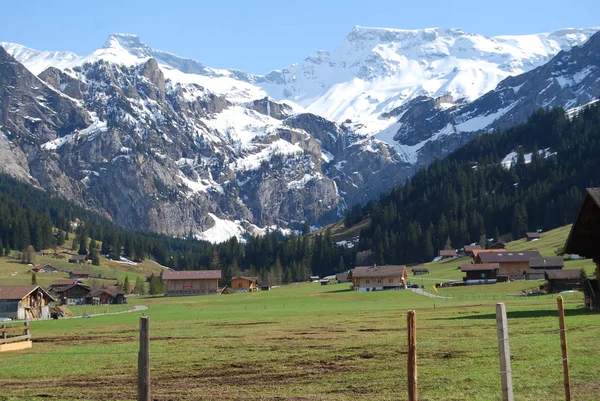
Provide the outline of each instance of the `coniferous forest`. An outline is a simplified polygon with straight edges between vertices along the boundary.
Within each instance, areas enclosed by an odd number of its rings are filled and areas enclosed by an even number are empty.
[[[421,170],[403,186],[398,187],[378,201],[351,212],[347,219],[353,222],[370,215],[373,223],[361,232],[358,250],[373,250],[377,263],[416,263],[430,260],[437,255],[437,251],[444,248],[449,238],[453,247],[458,248],[471,243],[483,243],[490,238],[519,239],[526,231],[547,230],[569,224],[574,220],[586,187],[600,186],[600,106],[595,104],[570,120],[563,109],[538,110],[526,122],[505,131],[482,135],[442,160],[435,161],[426,169]],[[516,152],[513,165],[502,165],[502,160],[511,152]]]
[[[456,249],[473,242],[484,242],[489,238],[519,238],[528,230],[548,230],[572,222],[586,187],[600,186],[600,106],[592,106],[571,119],[560,109],[538,111],[524,123],[505,131],[482,135],[442,160],[437,161],[376,202],[351,208],[344,220],[348,227],[370,216],[371,224],[361,231],[359,246],[350,249],[335,245],[328,230],[318,235],[295,235],[284,237],[277,231],[261,237],[250,237],[244,245],[235,238],[218,245],[187,238],[173,238],[162,235],[125,230],[104,217],[4,175],[0,175],[0,251],[7,253],[9,249],[23,251],[30,245],[39,250],[61,246],[66,235],[94,239],[93,244],[80,240],[78,251],[97,259],[97,252],[115,259],[122,256],[135,260],[150,258],[161,264],[179,270],[222,269],[224,282],[244,271],[275,284],[306,280],[310,274],[325,275],[343,271],[353,266],[358,251],[371,251],[377,264],[408,264],[430,260],[450,242]],[[501,161],[512,151],[516,154],[513,165],[502,165]],[[77,229],[73,229],[71,221],[83,222]]]

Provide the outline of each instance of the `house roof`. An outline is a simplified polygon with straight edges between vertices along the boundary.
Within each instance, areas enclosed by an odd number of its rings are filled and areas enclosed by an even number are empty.
[[[86,259],[86,255],[73,255],[68,259],[71,260],[80,260],[85,261]]]
[[[64,279],[62,280],[57,280],[51,283],[49,287],[66,286],[71,285],[81,281],[74,279]]]
[[[530,268],[536,269],[542,269],[552,267],[560,267],[560,268],[564,267],[564,261],[563,257],[536,257],[530,259],[529,264]]]
[[[475,250],[482,250],[482,247],[479,245],[466,245],[468,246],[464,246],[464,251],[467,252],[471,252]]]
[[[482,263],[495,263],[518,262],[528,262],[531,258],[542,257],[538,251],[508,252],[504,252],[498,252],[500,253],[491,252],[479,253],[477,257]]]
[[[221,270],[201,270],[199,271],[167,271],[163,272],[163,280],[179,280],[202,279],[221,279]]]
[[[413,267],[412,272],[429,272],[428,268],[414,268]]]
[[[78,286],[88,290],[89,292],[90,288],[89,286],[86,286],[78,282],[72,284],[64,286],[61,286],[54,289],[54,292],[58,294],[69,290],[75,287],[79,287]]]
[[[554,279],[563,279],[574,280],[579,279],[581,273],[580,270],[574,269],[568,270],[545,270],[545,276],[547,280]]]
[[[527,232],[526,235],[527,238],[539,238],[541,237],[540,233],[536,232]]]
[[[570,232],[564,248],[565,252],[571,254],[576,254],[591,258],[600,258],[600,188],[588,188],[579,210],[578,214]]]
[[[115,297],[120,294],[124,294],[124,292],[120,290],[115,286],[114,285],[105,288],[101,288],[93,290],[89,293],[88,297],[97,297],[105,293],[109,295],[114,298]]]
[[[56,300],[42,288],[36,285],[32,285],[28,286],[0,286],[0,299],[5,300],[20,300],[26,297],[34,291],[38,290],[53,301]]]
[[[456,256],[456,250],[439,250],[439,256]]]
[[[402,265],[386,265],[384,266],[358,266],[351,270],[352,278],[386,277],[392,277],[403,276],[406,268],[406,266]]]
[[[56,267],[50,264],[41,264],[36,266],[35,265],[34,269],[43,269],[50,268],[55,270],[59,270]]]
[[[490,271],[499,270],[499,264],[497,263],[484,263],[480,264],[469,264],[461,265],[460,267],[462,272],[475,271]]]
[[[258,283],[258,278],[256,277],[252,277],[241,276],[237,277],[232,277],[232,280],[239,279],[247,280],[248,281]]]
[[[83,271],[73,271],[72,274],[74,275],[89,276],[90,274],[89,272]]]

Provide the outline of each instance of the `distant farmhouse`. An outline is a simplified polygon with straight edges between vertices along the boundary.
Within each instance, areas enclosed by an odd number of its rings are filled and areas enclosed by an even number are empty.
[[[526,236],[527,241],[539,240],[541,237],[541,235],[537,232],[528,232],[527,231]]]
[[[62,286],[57,286],[53,287],[52,292],[56,294],[59,305],[66,305],[70,306],[77,305],[82,305],[86,303],[86,298],[91,291],[90,287],[84,285],[78,281],[74,281],[76,282],[66,285]]]
[[[453,250],[439,250],[437,255],[443,259],[447,259],[452,258],[457,256],[456,250],[452,249]]]
[[[412,272],[414,276],[421,275],[429,274],[429,272],[428,268],[414,268],[413,267]]]
[[[477,251],[482,250],[482,247],[479,245],[466,245],[468,246],[464,246],[464,254],[467,256],[473,257],[473,251]]]
[[[69,277],[72,279],[87,279],[90,277],[90,273],[85,271],[74,271],[69,274]]]
[[[0,286],[0,317],[23,320],[44,319],[49,319],[49,308],[48,304],[56,300],[43,289],[39,286],[33,285],[31,286]]]
[[[350,281],[351,280],[347,277],[349,276],[349,271],[348,272],[340,273],[339,272],[336,276],[336,279],[338,283],[346,283]]]
[[[59,269],[49,264],[42,264],[37,266],[36,266],[30,270],[30,272],[35,273],[54,273],[59,272]]]
[[[257,277],[233,277],[231,281],[231,288],[234,290],[244,292],[254,292],[259,288],[258,279]]]
[[[587,258],[591,258],[596,265],[595,274],[595,278],[586,280],[583,284],[583,289],[585,296],[585,303],[588,308],[593,308],[600,309],[600,188],[588,188],[585,196],[564,248],[564,251],[569,254],[576,254]]]
[[[380,290],[405,288],[407,277],[408,276],[406,266],[402,265],[391,265],[387,266],[359,266],[351,270],[348,277],[352,280],[352,289],[363,292],[376,291]]]
[[[218,281],[221,277],[221,270],[203,270],[201,271],[167,271],[163,272],[163,279],[165,283],[165,296],[172,296],[199,295],[210,294],[215,294],[219,291]]]
[[[106,288],[96,289],[89,292],[86,298],[86,303],[93,305],[119,304],[123,304],[127,303],[125,293],[114,285]]]
[[[462,272],[466,273],[466,275],[463,279],[467,285],[480,284],[492,284],[497,282],[497,278],[498,272],[500,268],[498,263],[481,263],[479,264],[466,264],[460,266]]]
[[[69,258],[68,262],[74,264],[85,264],[87,259],[86,255],[74,255]]]

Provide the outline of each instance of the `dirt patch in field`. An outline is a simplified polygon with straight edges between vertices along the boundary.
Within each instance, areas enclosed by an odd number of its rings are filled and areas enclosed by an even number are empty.
[[[254,322],[234,323],[224,323],[216,324],[213,326],[218,327],[228,327],[247,326],[252,326],[263,325],[276,324],[280,322],[270,321],[264,321],[262,322]]]
[[[130,342],[136,341],[135,337],[96,336],[84,335],[80,336],[46,337],[31,338],[33,343],[50,343],[58,345],[78,346],[93,345],[101,345]]]

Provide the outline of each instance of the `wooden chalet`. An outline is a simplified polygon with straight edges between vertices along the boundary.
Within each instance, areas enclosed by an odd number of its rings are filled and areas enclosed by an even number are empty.
[[[453,250],[439,250],[437,255],[443,259],[447,259],[452,258],[457,256],[457,254],[456,250],[452,249]]]
[[[414,276],[421,275],[429,274],[429,270],[426,268],[414,268],[413,267],[412,272]]]
[[[528,232],[527,231],[526,236],[527,241],[539,240],[541,237],[540,233],[536,232]]]
[[[90,272],[80,271],[69,272],[69,277],[72,279],[88,279],[90,276]]]
[[[466,245],[468,246],[464,246],[464,254],[467,256],[473,257],[473,251],[479,251],[483,249],[480,245]]]
[[[87,259],[86,255],[72,255],[69,259],[68,261],[69,263],[78,264],[85,264]]]
[[[583,284],[583,289],[585,296],[585,303],[588,308],[600,308],[600,188],[588,188],[575,221],[572,227],[564,249],[565,253],[570,254],[576,254],[580,256],[592,259],[596,265],[595,274],[595,278],[586,280]]]
[[[49,319],[49,303],[57,301],[42,288],[36,285],[30,286],[0,286],[0,317],[23,320],[44,319]]]
[[[480,284],[492,284],[497,282],[497,275],[500,267],[498,263],[482,263],[480,264],[466,264],[460,266],[462,272],[467,274],[463,278],[463,280],[467,285]]]
[[[547,289],[549,293],[557,293],[563,291],[572,290],[581,288],[581,283],[580,270],[572,269],[574,270],[545,270],[545,277],[547,281]]]
[[[564,259],[561,255],[557,257],[539,257],[531,258],[529,262],[529,269],[554,270],[559,270],[564,268]]]
[[[80,282],[76,282],[70,285],[62,286],[53,289],[53,292],[56,294],[59,305],[68,305],[66,306],[82,305],[86,304],[86,298],[89,294],[91,290],[90,287],[84,285]]]
[[[258,279],[257,277],[233,277],[231,281],[231,288],[237,291],[244,292],[254,292],[259,288]]]
[[[167,271],[163,272],[163,279],[165,283],[165,296],[172,296],[199,295],[210,294],[214,294],[218,293],[218,281],[221,277],[221,270],[203,270],[201,271]]]
[[[499,263],[498,279],[504,281],[508,280],[525,279],[523,272],[529,268],[529,259],[541,257],[540,253],[536,251],[510,252],[479,252],[477,256],[474,260],[474,264],[478,264]],[[500,275],[505,278],[500,279]]]
[[[92,305],[120,304],[127,304],[125,293],[114,285],[106,288],[95,289],[90,291],[86,298],[86,303]]]
[[[364,292],[392,289],[398,289],[405,288],[406,282],[408,276],[406,266],[402,265],[389,265],[385,266],[359,266],[351,270],[348,277],[352,280],[352,289]]]

